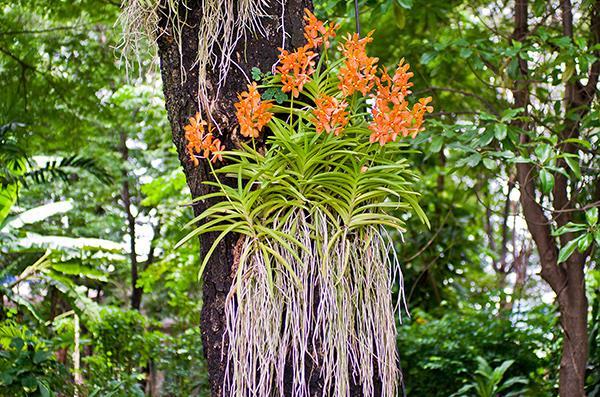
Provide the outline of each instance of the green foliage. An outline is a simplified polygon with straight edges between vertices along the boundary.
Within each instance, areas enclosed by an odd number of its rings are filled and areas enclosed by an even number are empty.
[[[124,311],[114,308],[106,308],[101,311],[99,321],[92,322],[89,327],[93,343],[94,355],[85,358],[87,368],[84,375],[88,380],[89,392],[91,396],[109,396],[120,397],[144,395],[139,383],[143,379],[143,375],[140,371],[146,364],[152,340],[147,340],[145,329],[145,318],[136,311]]]
[[[61,260],[60,256],[55,253],[48,251],[32,264],[28,266],[18,275],[13,275],[15,268],[9,266],[0,270],[0,279],[9,280],[5,283],[0,283],[0,292],[9,300],[25,309],[39,322],[43,324],[43,320],[31,300],[16,293],[12,290],[28,282],[31,287],[36,285],[48,288],[54,288],[61,293],[62,298],[71,304],[74,310],[79,313],[86,311],[88,316],[93,316],[96,306],[78,289],[78,285],[72,278],[79,277],[96,280],[105,281],[104,273],[84,264],[79,260]]]
[[[413,312],[413,319],[406,324],[400,326],[398,340],[403,369],[407,395],[420,395],[434,397],[445,397],[457,392],[466,383],[471,381],[479,366],[479,358],[495,365],[511,360],[515,361],[506,372],[506,377],[529,378],[530,390],[527,395],[538,396],[552,395],[553,384],[547,382],[548,370],[551,365],[549,359],[553,353],[547,350],[551,341],[544,332],[551,329],[552,312],[545,314],[541,311],[542,316],[537,318],[533,315],[515,324],[511,320],[497,316],[493,313],[483,310],[463,310],[459,312],[452,312],[437,318],[420,311]],[[486,384],[496,382],[488,379],[482,382]]]
[[[23,148],[19,146],[13,135],[16,130],[24,125],[15,123],[0,126],[0,231],[4,225],[6,218],[18,197],[19,189],[27,188],[32,184],[39,184],[57,180],[65,182],[72,182],[78,175],[80,171],[85,170],[95,177],[102,183],[107,184],[111,183],[111,176],[103,169],[97,163],[94,159],[73,155],[49,160],[44,164],[39,166],[32,161]]]
[[[472,395],[471,390],[478,397],[495,397],[501,393],[503,396],[510,397],[518,396],[522,395],[524,391],[522,385],[527,384],[527,379],[523,377],[514,377],[504,380],[506,371],[514,364],[514,360],[509,360],[502,362],[497,368],[491,368],[488,362],[483,357],[476,357],[478,366],[475,372],[473,383],[467,384],[450,397],[467,396]]]
[[[155,348],[151,355],[156,370],[165,371],[165,377],[163,387],[163,393],[166,395],[191,395],[208,396],[209,387],[207,369],[203,357],[202,348],[201,333],[198,327],[188,329],[182,333],[174,336],[166,335],[160,335],[160,342]]]
[[[600,247],[600,227],[598,223],[598,207],[593,207],[585,211],[585,219],[586,223],[576,223],[570,222],[556,230],[553,234],[555,236],[560,236],[567,233],[577,233],[576,237],[569,241],[560,249],[558,257],[558,263],[561,263],[567,260],[573,253],[577,249],[581,254],[587,251],[595,240],[596,247]]]
[[[48,397],[72,392],[66,368],[56,361],[53,353],[42,340],[36,337],[27,329],[9,320],[0,322],[0,331],[2,348],[0,352],[0,383],[1,395],[5,396],[28,397]],[[6,343],[10,337],[10,344]]]
[[[94,354],[85,358],[86,368],[84,375],[89,396],[105,396],[124,397],[145,395],[140,383],[148,377],[148,371],[162,372],[164,376],[162,391],[165,395],[193,395],[209,388],[202,353],[201,333],[197,327],[191,328],[179,334],[170,335],[157,331],[151,331],[147,319],[136,311],[124,311],[114,308],[102,309],[99,319],[88,323],[90,334],[88,342]]]

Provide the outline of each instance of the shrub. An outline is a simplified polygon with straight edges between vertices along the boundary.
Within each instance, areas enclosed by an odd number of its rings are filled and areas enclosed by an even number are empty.
[[[84,375],[90,396],[108,396],[119,397],[144,396],[140,383],[144,376],[141,370],[147,363],[151,340],[146,340],[145,319],[138,311],[123,311],[112,308],[108,308],[101,311],[99,319],[89,324],[89,330],[91,335],[93,355],[83,358],[86,365]]]
[[[527,323],[537,320],[529,319],[518,327],[508,319],[497,316],[490,312],[464,309],[459,312],[450,312],[439,318],[435,318],[423,312],[415,311],[412,319],[399,327],[398,341],[407,396],[446,397],[456,392],[466,383],[470,382],[478,366],[477,357],[482,357],[493,367],[499,367],[504,361],[515,360],[506,373],[505,378],[522,377],[529,378],[530,396],[550,396],[553,384],[549,374],[552,358],[541,348],[549,344],[543,332],[536,332],[532,329],[543,325],[547,330],[551,329],[550,322],[533,326]]]
[[[48,347],[45,341],[36,336],[24,326],[10,321],[0,322],[0,396],[5,397],[47,397],[62,393],[72,393],[72,389],[69,374],[65,367],[57,361],[52,351]]]
[[[152,354],[153,363],[158,371],[164,371],[164,382],[162,385],[162,391],[164,396],[191,396],[193,395],[208,396],[209,386],[206,366],[202,352],[202,346],[200,329],[196,327],[174,336],[164,335],[160,335],[160,342],[156,347]]]

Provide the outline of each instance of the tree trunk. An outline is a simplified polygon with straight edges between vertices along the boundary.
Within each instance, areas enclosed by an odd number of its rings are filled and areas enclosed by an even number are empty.
[[[566,262],[566,284],[563,291],[558,294],[559,309],[561,316],[561,324],[564,333],[560,372],[559,392],[560,396],[577,397],[584,397],[585,374],[588,355],[588,337],[587,326],[588,304],[585,292],[584,273],[584,256],[576,253]]]
[[[128,232],[130,240],[130,253],[131,291],[131,298],[130,300],[131,308],[139,311],[140,309],[143,290],[142,288],[137,287],[138,273],[138,267],[136,247],[136,221],[131,210],[132,202],[127,169],[123,167],[122,176],[123,180],[122,182],[121,197],[123,202],[123,206],[127,217]],[[129,161],[129,152],[126,144],[127,136],[125,132],[121,130],[120,135],[120,147],[119,147],[124,165],[126,168]]]
[[[172,138],[177,150],[192,196],[197,197],[210,191],[203,183],[211,178],[209,165],[203,160],[196,168],[187,153],[183,127],[188,123],[188,119],[198,111],[198,72],[194,66],[196,55],[202,2],[188,2],[188,21],[194,21],[181,28],[181,50],[173,38],[173,32],[165,16],[160,22],[158,43],[161,72],[168,116],[172,130]],[[263,19],[266,36],[247,34],[247,41],[240,40],[233,54],[234,60],[240,67],[232,66],[226,82],[221,87],[218,98],[213,98],[210,118],[218,123],[218,136],[228,149],[235,146],[237,126],[233,104],[239,92],[245,91],[251,67],[257,67],[263,71],[270,71],[276,59],[283,41],[282,33],[288,34],[285,39],[286,47],[296,47],[304,44],[303,31],[303,9],[310,6],[310,0],[288,0],[283,11],[279,1],[272,0],[265,12],[271,17]],[[224,305],[231,283],[231,266],[234,260],[235,236],[229,236],[222,241],[206,266],[203,276],[203,306],[201,314],[201,326],[204,351],[207,361],[210,382],[213,396],[221,396],[226,364],[221,350],[227,348],[227,341],[223,339],[225,325]],[[202,237],[200,243],[200,256],[205,255],[217,236],[208,234]],[[193,208],[196,215],[212,204],[209,200],[195,203]],[[209,72],[208,79],[213,88],[217,85],[218,74]],[[185,79],[181,74],[182,67],[186,72]],[[209,115],[203,114],[203,119],[209,119]],[[280,25],[283,19],[284,28]]]
[[[529,164],[518,164],[518,171],[523,211],[530,231],[538,249],[542,271],[541,276],[551,287],[556,294],[560,315],[560,322],[563,329],[563,350],[561,359],[559,385],[559,393],[561,397],[584,397],[585,372],[588,353],[587,322],[587,301],[585,293],[584,270],[586,255],[576,252],[563,264],[557,264],[558,248],[550,232],[549,222],[538,203],[532,199],[534,192],[531,177],[527,176],[530,172]]]
[[[589,252],[583,254],[575,251],[565,263],[558,264],[559,247],[556,240],[552,235],[550,226],[552,222],[546,215],[537,198],[534,183],[535,171],[530,163],[518,163],[517,168],[517,178],[519,185],[521,203],[528,228],[538,249],[541,267],[541,276],[551,287],[556,294],[559,308],[561,325],[563,329],[563,349],[560,368],[559,393],[561,397],[585,397],[585,374],[588,352],[587,323],[587,300],[585,294],[584,265]],[[571,211],[575,209],[576,197],[568,197],[575,192],[569,185],[567,178],[557,173],[552,194],[555,220],[559,227],[570,221]],[[593,97],[586,88],[578,83],[565,82],[565,106],[568,111],[584,106],[579,112],[580,117],[587,111]],[[529,97],[528,65],[525,59],[519,58],[519,77],[512,91],[515,99],[515,107],[524,109],[528,113]],[[516,0],[515,5],[515,29],[512,36],[514,40],[523,41],[528,34],[528,0]],[[563,30],[564,36],[573,37],[572,25],[571,4],[569,0],[561,2]],[[562,139],[575,137],[579,125],[577,120],[566,119]],[[571,233],[565,233],[560,238],[562,247],[576,237]],[[517,121],[513,124],[524,131],[531,127],[525,121]],[[566,144],[562,151],[572,153],[576,152],[574,145]],[[521,144],[528,143],[527,134],[521,134]],[[592,75],[589,81],[595,85],[598,79]],[[597,66],[593,65],[592,74]],[[593,19],[592,24],[599,25]]]

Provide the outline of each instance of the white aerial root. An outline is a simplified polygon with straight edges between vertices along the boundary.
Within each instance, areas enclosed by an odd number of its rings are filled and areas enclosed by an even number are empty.
[[[397,395],[400,373],[398,367],[396,348],[396,333],[392,289],[398,264],[390,254],[391,242],[376,226],[343,233],[332,245],[330,239],[340,229],[317,210],[309,216],[299,211],[277,229],[296,237],[308,250],[298,250],[296,257],[277,241],[245,241],[238,269],[238,274],[226,303],[227,337],[229,346],[226,352],[228,365],[224,388],[224,396],[284,396],[284,391],[293,397],[309,397],[309,376],[306,360],[312,360],[319,371],[318,376],[323,386],[323,397],[348,397],[352,383],[360,386],[365,397],[375,397],[375,380],[381,385],[381,396],[390,397]],[[285,260],[285,265],[277,261],[277,256]]]
[[[190,14],[189,0],[123,0],[119,21],[123,29],[123,40],[120,47],[125,66],[129,71],[133,59],[139,65],[143,55],[151,48],[156,48],[148,44],[156,42],[157,36],[165,32],[159,32],[159,22],[162,17],[166,17],[181,58],[183,55],[183,30],[186,25],[198,27],[198,45],[196,57],[191,68],[198,68],[198,98],[200,108],[209,110],[211,102],[220,95],[220,90],[227,78],[233,62],[233,52],[240,40],[246,40],[247,35],[262,36],[266,34],[263,21],[270,17],[266,12],[271,3],[275,1],[285,7],[285,0],[202,0],[199,8],[201,15],[196,20]],[[182,83],[190,70],[185,69],[183,59],[180,59]],[[209,73],[217,73],[212,77],[213,85],[209,85]]]

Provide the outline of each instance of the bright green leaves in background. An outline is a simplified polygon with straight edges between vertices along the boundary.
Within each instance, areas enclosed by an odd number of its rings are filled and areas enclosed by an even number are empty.
[[[600,248],[600,227],[598,223],[598,206],[585,211],[585,223],[575,223],[571,222],[557,229],[553,234],[555,236],[561,236],[568,233],[576,235],[576,237],[567,242],[559,251],[558,262],[559,264],[566,261],[577,249],[581,254],[590,248],[594,241]]]

